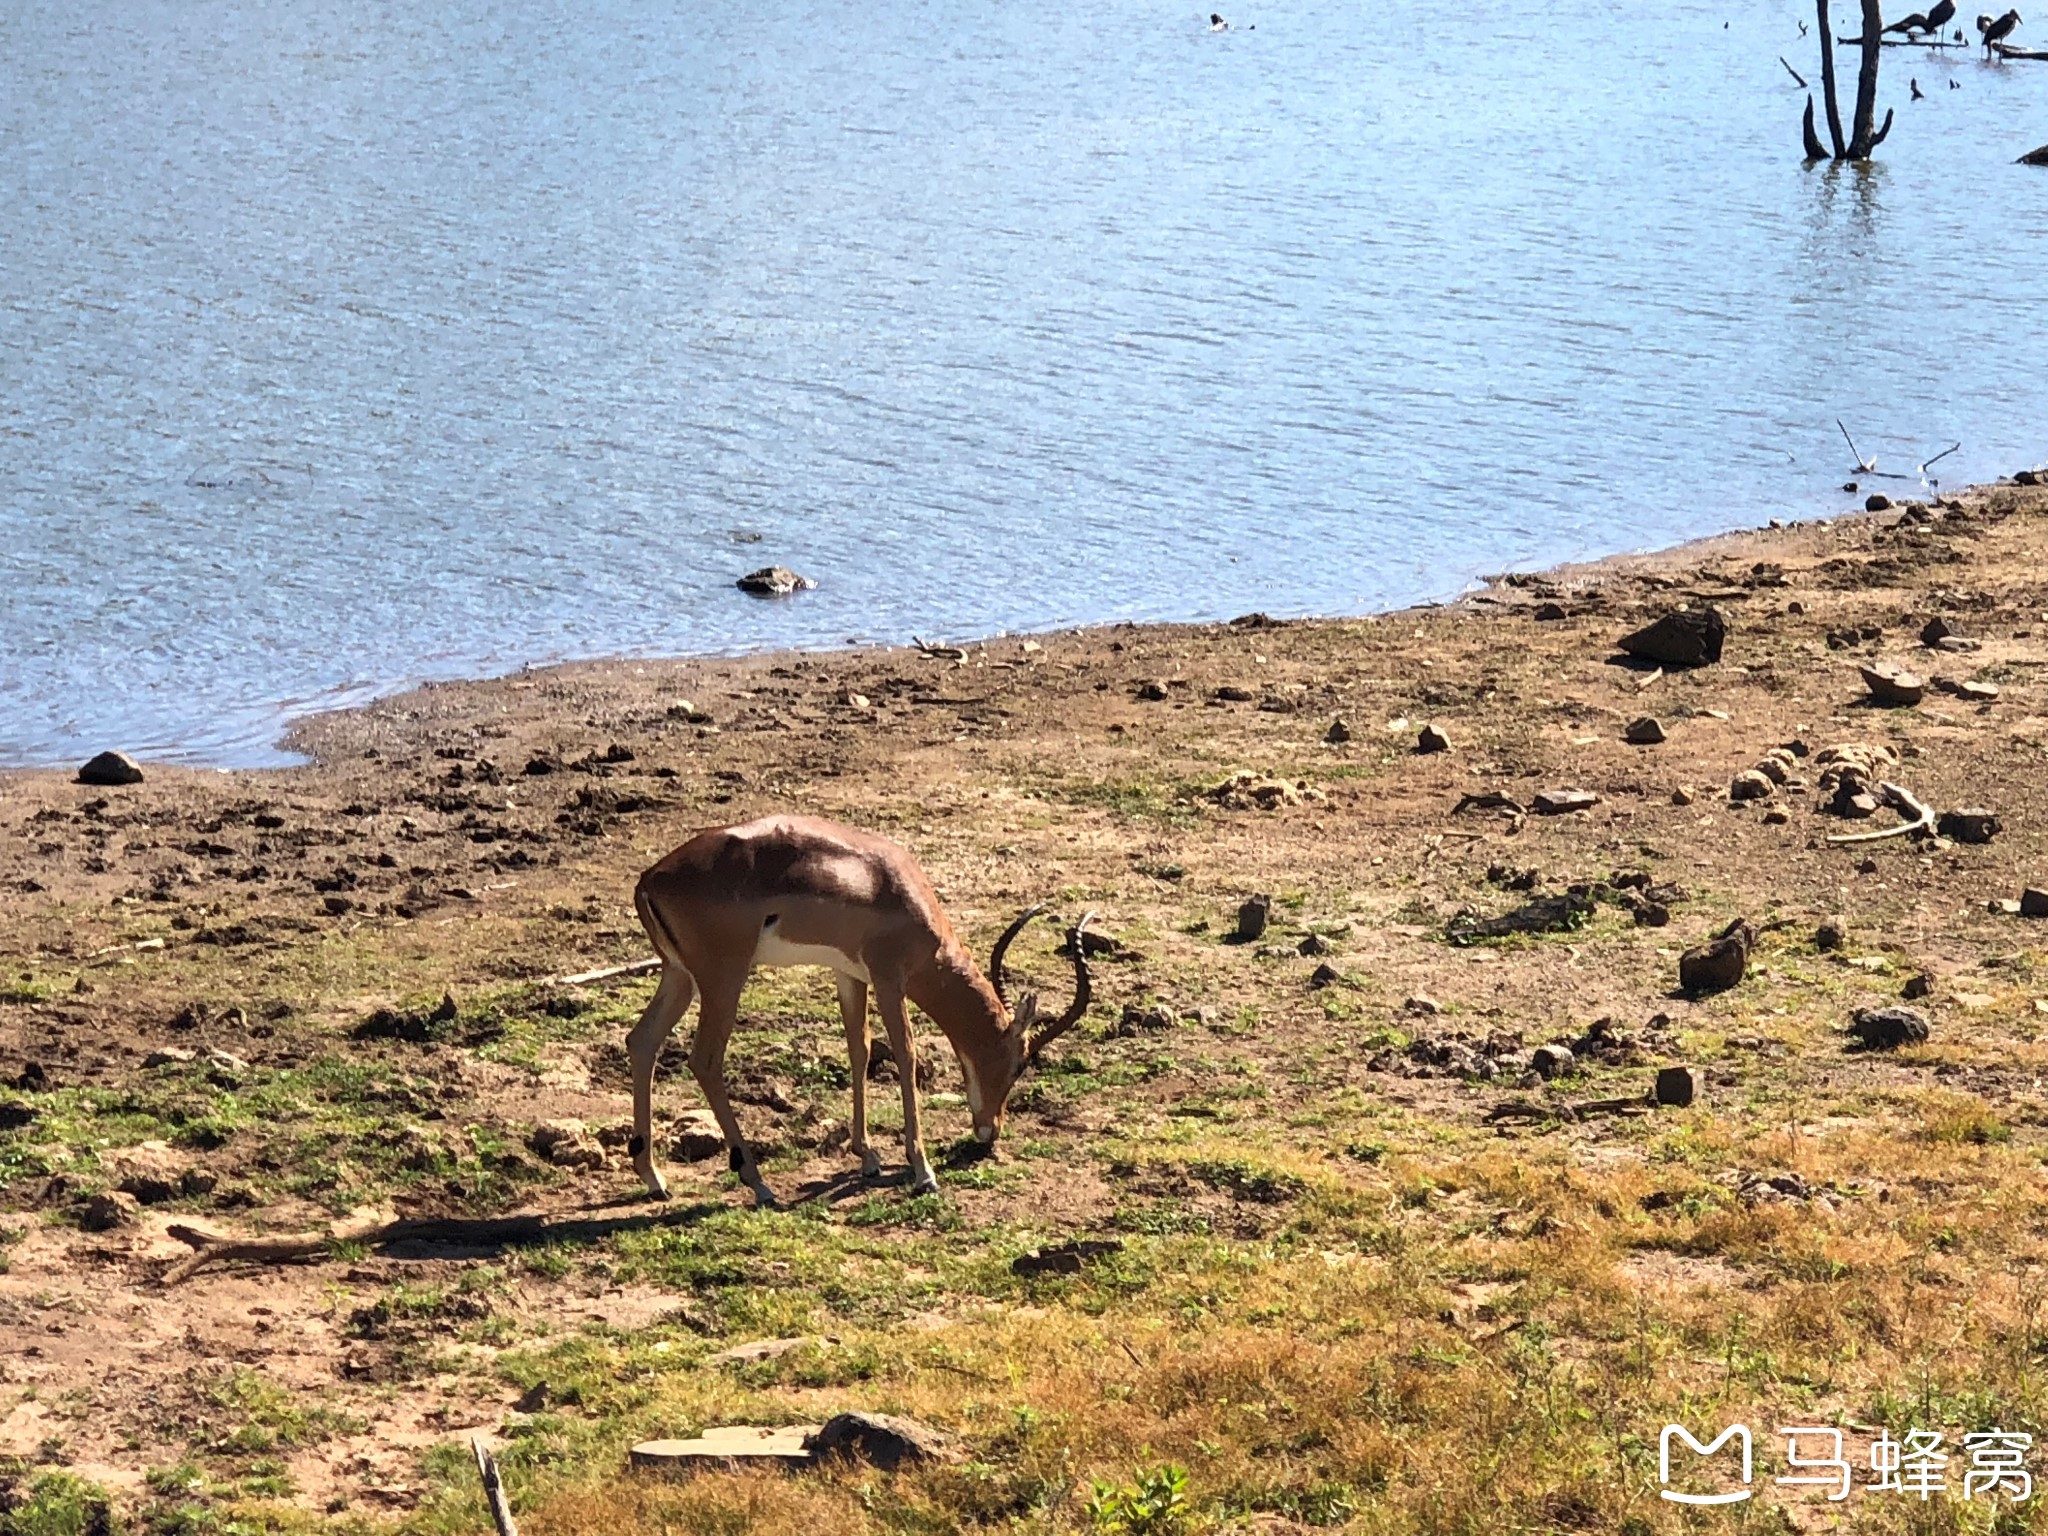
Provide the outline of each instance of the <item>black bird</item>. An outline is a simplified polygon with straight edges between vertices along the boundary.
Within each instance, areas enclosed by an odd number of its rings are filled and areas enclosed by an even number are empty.
[[[1956,12],[1955,0],[1939,0],[1926,13],[1930,31],[1938,32],[1942,28],[1953,18]]]
[[[1910,99],[1916,101],[1923,100],[1924,97],[1917,83],[1917,79],[1909,79],[1909,85],[1911,94]]]
[[[1978,24],[1987,52],[1991,46],[2004,40],[2021,24],[2022,18],[2017,9],[2011,9],[1996,19],[1980,16]]]
[[[1229,24],[1220,14],[1212,13],[1210,17],[1210,27],[1213,33],[1229,29]]]
[[[1884,33],[1902,32],[1913,33],[1934,30],[1929,17],[1920,13],[1912,13],[1897,22],[1883,28]]]

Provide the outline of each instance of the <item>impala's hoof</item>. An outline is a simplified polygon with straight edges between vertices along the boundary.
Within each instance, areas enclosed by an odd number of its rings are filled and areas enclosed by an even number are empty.
[[[879,1154],[872,1149],[865,1149],[861,1155],[861,1167],[863,1178],[877,1178],[882,1170],[882,1161]]]
[[[915,1176],[911,1185],[912,1193],[917,1194],[935,1194],[939,1192],[939,1185],[934,1172],[927,1168]]]
[[[665,1182],[660,1173],[651,1169],[639,1170],[650,1199],[666,1201],[669,1195]]]

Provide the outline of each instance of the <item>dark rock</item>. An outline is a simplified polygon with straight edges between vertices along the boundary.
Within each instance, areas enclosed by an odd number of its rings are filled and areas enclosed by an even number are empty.
[[[910,1465],[959,1461],[962,1453],[950,1436],[911,1419],[876,1413],[846,1412],[827,1420],[808,1443],[813,1455],[820,1460],[839,1457],[866,1462],[887,1471]]]
[[[20,1130],[32,1124],[39,1118],[39,1111],[35,1106],[17,1101],[0,1102],[0,1131]]]
[[[1234,937],[1240,942],[1254,942],[1265,934],[1269,919],[1272,899],[1270,895],[1261,893],[1251,897],[1239,907]]]
[[[1225,684],[1213,691],[1212,698],[1219,701],[1231,703],[1243,703],[1253,701],[1256,696],[1251,690],[1238,685]]]
[[[1945,620],[1938,616],[1931,619],[1922,628],[1919,634],[1920,643],[1925,647],[1934,648],[1943,640],[1959,633]]]
[[[1688,1107],[1694,1103],[1700,1092],[1699,1076],[1690,1068],[1683,1066],[1668,1066],[1659,1070],[1653,1088],[1653,1100],[1660,1105],[1674,1107]]]
[[[2021,486],[2034,486],[2044,483],[2040,471],[2025,469],[2016,472],[2013,476],[2014,483]],[[2032,165],[2048,164],[2048,160],[2037,158],[2043,155],[2048,146],[2033,151],[2023,158],[2023,162]]]
[[[1572,1050],[1567,1046],[1552,1044],[1537,1046],[1531,1054],[1531,1069],[1545,1081],[1572,1074],[1577,1068],[1577,1060]]]
[[[1775,783],[1759,769],[1747,769],[1735,776],[1730,786],[1730,799],[1738,803],[1769,798],[1775,791]]]
[[[1888,510],[1894,505],[1891,500],[1885,493],[1870,493],[1865,499],[1865,509],[1870,512],[1880,512]]]
[[[1846,941],[1846,934],[1843,922],[1839,919],[1831,919],[1819,924],[1815,934],[1815,943],[1818,950],[1825,951],[1834,951],[1843,948]]]
[[[1930,1020],[1925,1013],[1917,1009],[1900,1006],[1858,1010],[1848,1033],[1867,1050],[1890,1050],[1927,1041],[1930,1034]]]
[[[1157,1031],[1174,1028],[1180,1022],[1173,1010],[1163,1005],[1144,1006],[1128,1002],[1123,1006],[1116,1032],[1119,1036],[1127,1037],[1143,1031]]]
[[[1330,744],[1343,744],[1352,740],[1352,733],[1346,722],[1341,717],[1333,720],[1324,737],[1325,741]]]
[[[107,787],[131,785],[144,780],[143,770],[133,759],[124,753],[109,751],[96,755],[78,769],[75,782],[87,785]]]
[[[1301,955],[1311,957],[1322,956],[1334,953],[1335,945],[1323,935],[1311,933],[1300,941],[1297,948]]]
[[[1418,735],[1416,751],[1423,754],[1437,753],[1451,750],[1452,743],[1448,733],[1440,726],[1433,722],[1424,726]]]
[[[1875,662],[1858,669],[1874,701],[1885,706],[1907,707],[1919,704],[1925,695],[1926,681],[1918,674],[1890,662]]]
[[[1318,965],[1309,978],[1309,987],[1314,990],[1320,990],[1339,983],[1343,980],[1342,973],[1325,961]]]
[[[1665,729],[1656,718],[1645,716],[1632,721],[1624,731],[1624,740],[1629,744],[1643,746],[1661,744],[1667,740]]]
[[[1013,1273],[1021,1277],[1032,1277],[1050,1274],[1075,1274],[1080,1272],[1084,1265],[1104,1256],[1121,1252],[1124,1246],[1119,1240],[1075,1240],[1031,1251],[1015,1258],[1010,1266]]]
[[[1599,803],[1599,797],[1595,792],[1584,790],[1546,790],[1538,793],[1533,799],[1532,808],[1539,815],[1557,815],[1571,813],[1590,809]]]
[[[1567,610],[1560,603],[1549,601],[1541,604],[1534,609],[1532,617],[1539,622],[1555,622],[1565,620],[1568,616]]]
[[[2001,690],[1998,685],[1969,679],[1956,684],[1952,690],[1955,696],[1967,702],[1986,703],[1994,702],[2000,695]]]
[[[816,582],[785,567],[773,566],[754,571],[739,578],[735,584],[741,591],[760,596],[785,596],[800,590],[815,589]]]
[[[1988,844],[2002,829],[2002,823],[1996,813],[1980,808],[1960,808],[1941,813],[1937,821],[1937,830],[1940,835],[1961,843],[1976,845]]]
[[[1157,681],[1148,680],[1139,684],[1134,695],[1139,701],[1153,702],[1164,701],[1167,697],[1166,689]]]
[[[1482,918],[1471,912],[1461,912],[1450,919],[1446,932],[1451,944],[1463,946],[1479,940],[1513,935],[1576,931],[1594,911],[1594,902],[1587,896],[1567,892],[1556,896],[1539,897],[1510,912],[1496,918]]]
[[[2023,892],[2018,904],[2018,915],[2034,918],[2048,917],[2048,890],[2037,888],[2027,888]]]
[[[1747,923],[1738,921],[1716,939],[1687,951],[1679,959],[1680,984],[1686,992],[1697,994],[1725,991],[1739,984],[1746,972],[1747,961],[1756,935]]]
[[[1922,999],[1930,995],[1932,990],[1932,979],[1927,973],[1919,973],[1907,979],[1902,988],[1901,996],[1908,1000]]]
[[[1721,659],[1727,624],[1717,607],[1679,609],[1622,638],[1618,643],[1623,652],[1666,667],[1689,668],[1715,663]]]
[[[80,1209],[77,1218],[80,1228],[89,1232],[103,1232],[133,1225],[139,1216],[140,1204],[134,1195],[120,1192],[106,1192],[91,1196]]]
[[[1633,920],[1637,926],[1654,927],[1663,927],[1668,925],[1671,914],[1668,906],[1660,902],[1644,899],[1636,903],[1632,910]]]

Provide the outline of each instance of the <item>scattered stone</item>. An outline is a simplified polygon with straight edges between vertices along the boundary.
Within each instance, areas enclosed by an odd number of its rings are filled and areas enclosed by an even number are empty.
[[[1700,1088],[1698,1076],[1691,1068],[1683,1066],[1667,1066],[1658,1071],[1651,1096],[1658,1105],[1673,1107],[1690,1107],[1699,1096]]]
[[[1327,798],[1322,791],[1311,786],[1304,780],[1263,779],[1247,770],[1240,770],[1206,792],[1209,801],[1228,809],[1254,809],[1270,812],[1285,806],[1323,801]]]
[[[1804,1178],[1795,1173],[1783,1172],[1772,1174],[1754,1174],[1743,1177],[1737,1193],[1746,1204],[1791,1203],[1810,1201],[1813,1197],[1812,1188]]]
[[[1547,1044],[1536,1047],[1531,1054],[1531,1069],[1541,1078],[1547,1081],[1573,1073],[1577,1066],[1576,1056],[1568,1046]]]
[[[1548,790],[1537,793],[1532,803],[1532,809],[1539,815],[1559,815],[1587,810],[1597,805],[1601,799],[1596,793],[1586,790]]]
[[[1335,745],[1347,743],[1352,739],[1352,731],[1342,717],[1334,718],[1323,739],[1328,743]]]
[[[1998,685],[1974,680],[1966,680],[1956,684],[1952,691],[1955,696],[1967,702],[1988,703],[1996,701],[2000,696],[2001,691]]]
[[[2035,918],[2048,917],[2048,890],[2037,888],[2028,888],[2023,891],[2018,903],[2018,915]]]
[[[1451,750],[1452,745],[1450,737],[1442,727],[1433,722],[1424,726],[1418,734],[1416,752],[1423,754],[1445,752]]]
[[[1892,501],[1886,494],[1879,492],[1868,494],[1864,504],[1867,512],[1881,512],[1891,509],[1893,505]]]
[[[1270,917],[1272,899],[1269,894],[1261,893],[1252,896],[1241,905],[1238,911],[1234,936],[1239,943],[1255,942],[1265,933]]]
[[[1320,990],[1339,983],[1343,980],[1342,973],[1327,962],[1318,965],[1311,974],[1308,985],[1313,990]]]
[[[1632,721],[1624,730],[1624,740],[1629,744],[1643,746],[1661,744],[1667,740],[1667,734],[1660,721],[1653,717],[1645,716]]]
[[[1675,806],[1683,807],[1693,804],[1695,799],[1695,793],[1691,787],[1682,785],[1674,788],[1671,797],[1671,803]]]
[[[1789,813],[1781,808],[1774,808],[1767,811],[1762,818],[1765,825],[1781,826],[1788,824],[1790,819]]]
[[[673,1155],[682,1161],[699,1162],[724,1156],[726,1151],[725,1139],[714,1115],[707,1109],[691,1109],[681,1115],[674,1130],[671,1143]]]
[[[1443,1012],[1442,1005],[1435,999],[1424,994],[1415,994],[1407,998],[1403,1004],[1403,1011],[1412,1014],[1424,1016],[1437,1016]]]
[[[1917,1000],[1930,996],[1932,989],[1932,979],[1927,973],[1918,973],[1907,979],[1902,988],[1902,997],[1908,1000]]]
[[[197,1060],[196,1051],[175,1047],[164,1047],[152,1051],[145,1056],[143,1063],[145,1069],[189,1064]]]
[[[1679,609],[1622,638],[1618,643],[1623,652],[1666,667],[1689,668],[1715,663],[1721,659],[1727,623],[1719,610],[1711,606],[1697,609]]]
[[[1301,940],[1297,947],[1298,953],[1307,957],[1324,956],[1335,952],[1335,945],[1323,935],[1310,933]]]
[[[848,1411],[829,1418],[810,1440],[812,1455],[819,1461],[841,1457],[864,1462],[891,1471],[902,1466],[960,1461],[962,1453],[951,1437],[914,1420],[890,1415]]]
[[[1576,931],[1593,912],[1595,904],[1589,896],[1568,891],[1558,895],[1539,897],[1508,913],[1495,918],[1483,918],[1468,910],[1454,915],[1447,924],[1446,935],[1453,945],[1464,946],[1483,939],[1504,937],[1516,934],[1535,934]]]
[[[1919,633],[1919,640],[1923,647],[1936,648],[1941,641],[1959,633],[1944,619],[1938,616],[1929,620]]]
[[[1925,1043],[1930,1035],[1930,1020],[1924,1012],[1910,1007],[1893,1006],[1882,1008],[1858,1010],[1848,1033],[1867,1050],[1893,1050],[1909,1044]]]
[[[1165,687],[1156,680],[1148,680],[1139,684],[1134,695],[1139,701],[1154,702],[1164,701],[1168,696]]]
[[[600,1171],[607,1167],[609,1160],[603,1147],[590,1134],[583,1121],[572,1119],[542,1121],[532,1132],[529,1141],[532,1150],[546,1162],[555,1167]]]
[[[757,570],[739,578],[735,584],[741,591],[760,596],[786,596],[798,591],[814,589],[817,584],[813,579],[801,575],[785,567],[773,566]]]
[[[80,1209],[77,1218],[80,1228],[89,1232],[103,1232],[133,1225],[140,1215],[140,1202],[131,1194],[116,1191],[96,1194],[89,1198]]]
[[[1845,925],[1841,919],[1836,918],[1823,921],[1818,927],[1815,934],[1816,948],[1824,952],[1841,950],[1844,946],[1846,941]]]
[[[1738,802],[1754,801],[1768,798],[1774,793],[1776,785],[1767,775],[1757,769],[1747,769],[1736,775],[1730,785],[1730,800]]]
[[[1961,843],[1976,845],[1988,844],[2002,829],[2002,823],[1996,813],[1980,808],[1961,808],[1941,813],[1937,821],[1937,830],[1940,835]]]
[[[1087,1264],[1105,1256],[1121,1252],[1124,1245],[1118,1240],[1085,1239],[1070,1241],[1030,1251],[1013,1259],[1010,1267],[1013,1273],[1021,1277],[1033,1277],[1051,1274],[1077,1274]]]
[[[1875,662],[1858,668],[1873,700],[1882,705],[1893,707],[1908,707],[1919,704],[1925,696],[1926,682],[1920,675],[1891,662]]]
[[[0,1101],[0,1131],[19,1130],[33,1124],[41,1114],[35,1106],[19,1101]]]
[[[1226,684],[1215,689],[1212,694],[1213,700],[1229,703],[1241,703],[1252,702],[1256,696],[1253,691],[1242,686]]]
[[[1648,899],[1644,899],[1637,902],[1632,909],[1632,917],[1637,926],[1661,928],[1669,924],[1671,914],[1668,906],[1663,903]]]
[[[1679,969],[1681,987],[1689,993],[1700,994],[1725,991],[1739,984],[1744,976],[1755,933],[1745,921],[1737,920],[1720,936],[1681,955]]]
[[[76,775],[76,783],[102,787],[115,787],[135,784],[144,781],[144,771],[134,759],[123,753],[107,750],[96,755],[79,768]]]
[[[1152,1032],[1174,1028],[1180,1021],[1173,1010],[1163,1005],[1142,1006],[1135,1003],[1127,1003],[1123,1007],[1116,1032],[1119,1037],[1128,1037],[1141,1032]]]
[[[1568,616],[1567,610],[1560,604],[1554,601],[1547,601],[1537,606],[1533,611],[1533,619],[1538,622],[1556,622],[1565,620]]]
[[[2020,900],[2008,898],[1993,898],[1987,902],[1987,910],[1995,915],[2014,916],[2023,915],[2024,903]],[[2030,914],[2031,915],[2048,915],[2044,914]]]

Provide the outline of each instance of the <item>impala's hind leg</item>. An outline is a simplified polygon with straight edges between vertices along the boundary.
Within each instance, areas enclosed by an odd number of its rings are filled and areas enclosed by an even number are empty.
[[[735,978],[705,976],[702,981],[702,1000],[690,1056],[692,1070],[726,1139],[731,1168],[752,1193],[757,1207],[775,1207],[777,1200],[761,1176],[731,1104],[725,1084],[724,1057],[731,1034],[737,1023],[739,1004],[746,974],[743,969]]]
[[[654,1198],[666,1198],[666,1185],[652,1157],[652,1085],[656,1060],[675,1026],[691,1002],[696,988],[689,972],[673,961],[665,962],[655,995],[628,1037],[627,1046],[632,1078],[634,1125],[629,1150],[635,1169]]]

